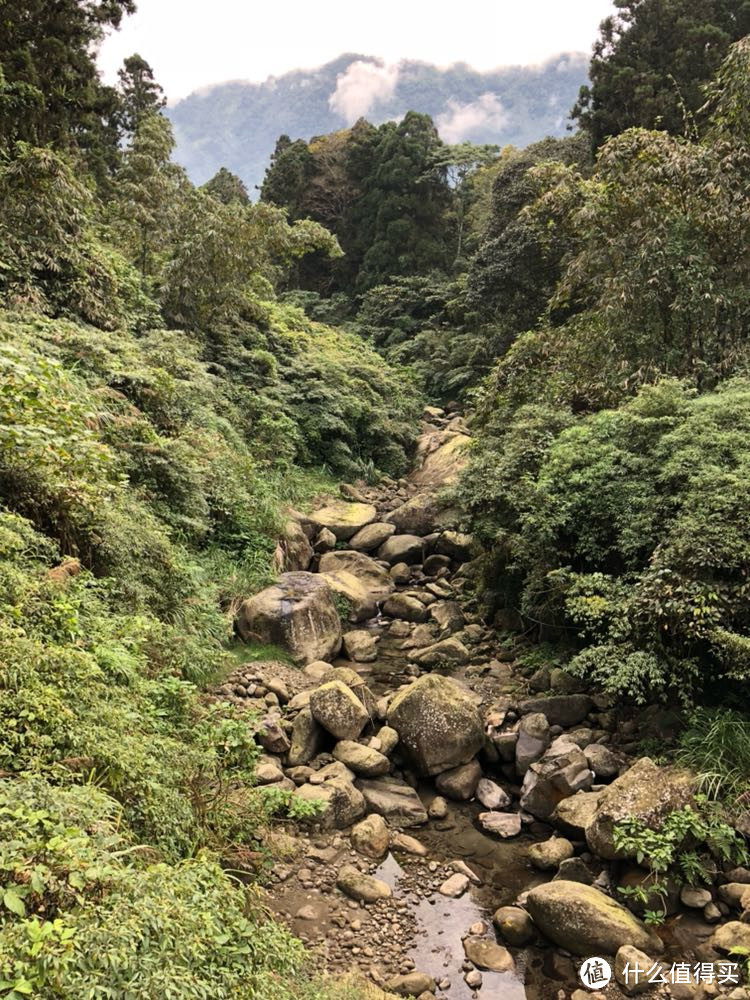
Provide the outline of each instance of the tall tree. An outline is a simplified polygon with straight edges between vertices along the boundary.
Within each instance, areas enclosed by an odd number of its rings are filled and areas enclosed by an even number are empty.
[[[687,114],[695,113],[704,103],[704,85],[716,73],[731,44],[750,32],[750,0],[614,0],[619,12],[603,20],[589,70],[591,85],[583,87],[572,114],[589,134],[594,148],[598,148],[606,139],[634,126],[663,130],[676,134],[684,134]]]
[[[40,146],[51,145],[60,150],[81,150],[98,176],[102,176],[116,164],[118,140],[117,125],[118,99],[115,89],[101,85],[94,58],[95,47],[108,28],[117,28],[123,15],[135,10],[133,0],[4,0],[0,7],[0,61],[4,82],[0,90],[1,126],[0,144],[8,148],[18,139]]]
[[[245,185],[240,178],[225,167],[221,167],[217,172],[203,187],[206,192],[216,199],[224,204],[229,204],[235,200],[243,204],[248,204],[250,199]]]
[[[158,111],[165,106],[166,100],[161,87],[154,78],[153,71],[149,63],[137,53],[124,60],[122,68],[118,71],[119,89],[121,96],[120,119],[123,131],[128,135],[133,135],[144,116]]]

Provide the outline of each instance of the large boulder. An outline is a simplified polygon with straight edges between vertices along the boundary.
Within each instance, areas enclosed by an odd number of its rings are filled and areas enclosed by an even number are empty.
[[[386,756],[374,749],[350,740],[341,740],[334,746],[333,757],[344,764],[356,774],[366,777],[377,777],[387,774],[390,769],[390,762]]]
[[[355,623],[362,622],[375,617],[377,613],[377,603],[362,582],[350,573],[343,571],[338,571],[334,574],[320,574],[320,579],[326,582],[333,593],[344,599],[348,608],[348,620]]]
[[[289,767],[304,765],[314,758],[319,751],[324,739],[324,731],[312,714],[308,707],[297,713],[292,728],[291,746],[288,752],[287,763]]]
[[[379,522],[375,522],[367,525],[359,531],[349,540],[349,544],[352,549],[367,552],[373,551],[383,544],[389,538],[395,533],[396,529],[395,525],[391,523]]]
[[[377,552],[378,559],[382,560],[393,566],[398,564],[414,565],[423,562],[425,545],[424,539],[418,536],[409,534],[398,534],[391,537],[381,545]]]
[[[614,827],[626,817],[635,817],[651,828],[657,828],[668,814],[687,805],[692,801],[695,790],[694,778],[689,772],[671,767],[659,767],[650,758],[642,758],[600,793],[592,820],[586,828],[586,838],[589,848],[600,857],[611,860],[635,855],[618,853],[614,845]]]
[[[556,742],[540,760],[529,767],[524,778],[521,791],[521,808],[540,819],[548,819],[553,813],[560,802],[579,791],[589,791],[593,782],[593,777],[585,757],[579,747],[573,744]]]
[[[349,540],[366,525],[376,520],[377,516],[376,508],[369,504],[340,501],[336,500],[309,515],[308,519],[319,528],[326,528],[332,531],[338,540]]]
[[[558,725],[564,728],[576,725],[584,720],[593,707],[593,700],[586,694],[573,694],[571,695],[552,695],[548,697],[529,699],[521,703],[519,707],[522,715],[533,712],[544,714],[550,725]]]
[[[531,889],[525,905],[538,929],[560,947],[580,956],[613,955],[624,945],[630,945],[648,952],[660,952],[663,947],[658,937],[622,905],[595,888],[578,882],[558,880]]]
[[[399,534],[408,534],[424,536],[432,533],[447,525],[450,520],[450,514],[443,510],[434,493],[428,492],[420,492],[388,514],[386,520],[394,525]]]
[[[469,662],[470,653],[466,646],[456,637],[450,637],[420,650],[412,654],[412,659],[420,665],[430,667],[448,665],[463,665]]]
[[[335,679],[320,686],[310,694],[310,711],[317,722],[332,735],[341,740],[357,740],[369,718],[368,712],[362,702],[347,685],[340,680]]]
[[[426,823],[428,818],[426,810],[415,790],[405,783],[394,778],[379,780],[362,780],[357,783],[369,810],[384,817],[394,826],[409,827]]]
[[[427,621],[429,613],[425,605],[416,598],[404,593],[395,593],[387,599],[383,605],[383,613],[393,618],[415,623],[423,623]]]
[[[454,483],[465,466],[468,459],[467,447],[471,440],[467,434],[449,430],[431,430],[420,437],[417,443],[417,451],[415,467],[409,478],[418,485],[440,487]]]
[[[341,624],[330,588],[320,576],[305,572],[283,573],[276,583],[242,603],[237,615],[237,629],[243,640],[275,645],[285,649],[297,665],[304,665],[316,660],[329,660],[339,652],[341,645]]]
[[[432,776],[466,763],[474,757],[484,743],[484,734],[481,716],[471,693],[451,678],[429,673],[399,692],[391,701],[388,708],[388,724],[399,733],[401,750],[421,775]]]
[[[353,784],[354,774],[340,762],[335,762],[317,772],[317,784],[303,784],[296,791],[296,795],[301,801],[321,804],[322,811],[315,815],[315,822],[325,829],[344,829],[359,820],[367,812],[364,796]]]
[[[313,557],[313,548],[299,521],[290,518],[285,525],[282,536],[279,540],[274,557],[275,568],[279,572],[307,571]]]
[[[389,596],[394,590],[394,583],[387,572],[369,556],[361,552],[346,550],[329,552],[323,555],[320,560],[319,572],[334,577],[341,573],[345,573],[355,577],[363,586],[373,601],[380,602]]]
[[[550,818],[550,822],[564,834],[576,840],[585,840],[585,831],[592,821],[597,808],[600,792],[579,792],[560,801],[556,807]]]

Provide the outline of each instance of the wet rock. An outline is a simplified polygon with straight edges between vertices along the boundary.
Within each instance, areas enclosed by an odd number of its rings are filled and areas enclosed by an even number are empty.
[[[470,653],[464,644],[457,637],[451,637],[438,642],[413,654],[413,659],[421,666],[426,666],[430,667],[448,665],[464,665],[470,660]]]
[[[712,902],[712,896],[710,890],[703,888],[692,888],[686,885],[681,888],[680,895],[680,900],[685,907],[696,909],[702,909]]]
[[[319,751],[324,739],[324,732],[322,728],[313,716],[308,707],[299,712],[294,720],[292,728],[291,743],[287,758],[287,765],[293,768],[307,763],[314,758]]]
[[[321,803],[323,811],[314,818],[324,829],[342,829],[351,825],[365,815],[366,809],[364,795],[352,784],[353,774],[343,764],[337,762],[320,770],[315,776],[320,780],[317,784],[306,784],[299,787],[295,794],[304,801]]]
[[[237,615],[237,628],[241,638],[279,646],[287,651],[296,664],[303,665],[319,659],[326,659],[337,654],[341,646],[341,625],[331,592],[325,581],[315,574],[303,572],[283,573],[275,584],[242,603]]]
[[[361,503],[351,503],[340,501],[334,501],[309,515],[309,520],[320,528],[327,528],[333,532],[338,540],[349,540],[366,525],[375,521],[377,517],[377,512],[375,507],[369,504]]]
[[[616,952],[614,967],[614,975],[617,982],[627,994],[634,995],[642,992],[650,988],[648,972],[653,968],[654,962],[648,955],[631,945],[624,945]]]
[[[376,603],[385,599],[393,592],[394,584],[388,573],[371,557],[361,552],[346,550],[327,553],[320,558],[319,572],[327,577],[336,577],[342,574],[348,574],[354,577],[366,591],[370,599]]]
[[[506,906],[498,909],[493,916],[493,923],[498,932],[508,944],[517,947],[523,947],[532,941],[535,935],[534,925],[528,913],[519,907],[511,906]]]
[[[438,890],[440,894],[452,898],[457,898],[463,895],[469,887],[470,882],[469,877],[461,873],[455,873],[445,880]]]
[[[436,796],[431,802],[428,811],[429,818],[434,819],[444,819],[447,817],[449,809],[446,800],[440,796]]]
[[[351,740],[342,740],[336,744],[333,750],[333,757],[344,764],[356,774],[366,777],[377,777],[387,774],[390,769],[390,761],[382,753]]]
[[[568,798],[563,799],[556,807],[550,819],[553,824],[563,833],[576,840],[582,840],[585,836],[585,831],[591,822],[596,811],[598,799],[600,792],[580,792]]]
[[[377,659],[378,652],[376,638],[368,631],[363,629],[348,632],[343,635],[343,650],[348,659],[357,662],[371,662]]]
[[[515,963],[509,951],[504,947],[486,938],[471,936],[464,939],[463,945],[467,959],[477,966],[498,973],[502,973],[514,970]]]
[[[518,728],[518,735],[515,748],[516,771],[520,778],[525,774],[531,764],[539,760],[549,748],[550,742],[550,727],[546,716],[541,713],[534,712],[523,717]]]
[[[396,593],[387,599],[383,605],[383,613],[391,617],[415,623],[427,622],[429,614],[428,610],[423,603],[414,597],[401,593]]]
[[[601,779],[607,779],[615,776],[618,774],[620,767],[619,761],[611,751],[604,746],[596,743],[592,743],[585,747],[583,752],[589,764],[590,769],[594,772],[596,778]]]
[[[375,814],[370,814],[354,826],[350,833],[350,841],[355,850],[369,858],[377,859],[382,857],[388,852],[389,844],[389,830],[382,816]]]
[[[587,885],[592,885],[594,882],[594,875],[585,863],[580,858],[572,857],[561,862],[554,878],[556,880],[564,880],[576,882]]]
[[[471,760],[483,745],[484,735],[481,717],[471,694],[453,679],[434,674],[427,674],[394,696],[388,708],[388,724],[399,733],[401,749],[421,775],[435,775]]]
[[[573,845],[566,838],[554,837],[546,841],[535,843],[528,850],[527,855],[532,865],[539,870],[544,871],[557,869],[563,861],[572,858],[574,851]]]
[[[563,744],[556,748],[552,747],[541,760],[531,765],[526,773],[521,790],[521,808],[540,819],[547,819],[552,815],[559,802],[581,790],[589,790],[592,783],[592,776],[585,758],[581,750],[573,744]]]
[[[590,849],[601,858],[610,859],[625,856],[615,851],[613,835],[614,826],[625,817],[636,817],[652,828],[658,828],[661,820],[669,813],[681,808],[692,801],[694,790],[694,779],[690,773],[673,768],[658,767],[648,758],[642,758],[607,788],[600,793],[592,821],[586,828],[586,839]]]
[[[315,720],[325,729],[339,740],[356,740],[370,717],[362,703],[348,686],[339,680],[334,680],[320,686],[312,692],[310,700],[310,710]]]
[[[425,973],[414,971],[407,974],[395,976],[386,982],[386,989],[399,996],[406,997],[412,996],[417,997],[423,993],[434,993],[436,989],[435,979]]]
[[[438,791],[447,798],[457,801],[468,801],[474,795],[481,776],[481,767],[475,759],[468,763],[444,772],[437,776],[435,784]]]
[[[408,827],[427,823],[427,813],[415,790],[408,785],[395,779],[386,780],[360,780],[358,785],[367,804],[367,808],[383,816],[393,825]]]
[[[490,811],[481,813],[478,818],[481,825],[487,832],[497,835],[503,839],[507,839],[516,836],[521,833],[522,822],[520,814]]]
[[[474,540],[471,535],[455,531],[445,531],[440,534],[436,544],[436,553],[448,556],[456,562],[468,562],[474,554]]]
[[[377,557],[393,566],[401,563],[411,566],[422,562],[424,555],[424,542],[421,537],[409,534],[392,535],[377,551]]]
[[[462,610],[459,604],[454,601],[437,601],[430,606],[430,617],[436,622],[438,626],[444,634],[451,634],[459,631],[464,628],[466,621]]]
[[[397,851],[404,853],[423,857],[427,855],[427,848],[415,838],[401,832],[392,834],[391,839],[391,849]]]
[[[559,725],[567,728],[576,725],[584,720],[593,707],[593,700],[586,694],[573,694],[571,695],[556,695],[524,701],[519,707],[522,716],[535,711],[545,715],[550,725]]]
[[[360,551],[369,552],[378,548],[394,534],[396,529],[394,524],[382,522],[374,522],[367,525],[359,531],[350,539],[349,544],[352,549]]]
[[[390,898],[392,894],[390,887],[383,881],[361,872],[352,865],[346,865],[339,871],[336,883],[337,887],[349,897],[360,902],[374,903],[380,900]]]
[[[557,945],[577,955],[614,955],[623,944],[646,950],[662,951],[662,945],[657,936],[623,906],[594,887],[560,880],[536,887],[529,892],[526,905],[535,925]]]
[[[481,778],[478,783],[475,794],[480,803],[488,810],[503,810],[508,808],[511,803],[511,799],[507,792],[494,782],[486,778]]]

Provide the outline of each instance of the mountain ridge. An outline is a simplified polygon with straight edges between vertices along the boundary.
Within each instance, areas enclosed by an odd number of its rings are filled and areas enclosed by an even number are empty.
[[[584,53],[560,53],[543,63],[529,66],[506,66],[482,72],[461,61],[443,68],[424,61],[407,59],[394,63],[358,53],[345,53],[315,69],[298,69],[258,82],[231,80],[196,91],[166,109],[176,133],[176,157],[196,183],[204,183],[223,165],[241,177],[251,191],[259,185],[279,134],[306,139],[350,126],[360,116],[377,124],[400,117],[410,109],[430,114],[446,142],[469,140],[522,146],[548,135],[564,135],[569,111],[586,77],[588,58]]]

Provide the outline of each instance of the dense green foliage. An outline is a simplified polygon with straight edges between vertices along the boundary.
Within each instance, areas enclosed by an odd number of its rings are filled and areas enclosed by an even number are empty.
[[[531,171],[542,192],[521,214],[562,241],[561,275],[541,322],[516,340],[485,386],[480,434],[473,464],[460,489],[461,497],[489,550],[487,576],[500,602],[518,608],[529,620],[567,635],[576,650],[570,667],[614,692],[643,700],[661,692],[687,701],[719,679],[746,682],[750,665],[750,622],[747,616],[748,537],[746,511],[750,418],[747,345],[750,322],[747,259],[748,124],[746,111],[750,84],[750,48],[746,39],[732,49],[709,94],[711,114],[699,141],[632,129],[603,146],[591,177],[561,165],[542,165]]]
[[[98,997],[249,998],[351,998],[359,987],[319,984],[309,977],[301,945],[265,915],[254,887],[270,860],[263,838],[273,822],[308,811],[288,792],[254,787],[258,721],[202,693],[237,662],[228,650],[237,602],[269,581],[286,506],[302,506],[339,476],[405,471],[420,403],[410,375],[389,366],[356,336],[312,321],[301,310],[276,299],[275,288],[306,253],[340,255],[335,237],[313,221],[290,222],[279,207],[250,205],[241,183],[226,170],[200,190],[171,159],[173,141],[160,90],[147,64],[136,55],[125,62],[117,92],[100,87],[90,47],[130,4],[56,4],[57,23],[50,5],[12,5],[22,15],[2,52],[0,220],[0,995],[7,1000]],[[39,104],[39,121],[28,114],[26,98]]]
[[[731,44],[750,32],[750,4],[745,0],[614,0],[617,12],[602,23],[589,71],[590,84],[583,87],[573,112],[597,149],[607,139],[635,126],[651,129],[663,129],[674,134],[685,134],[691,130],[691,117],[702,108],[705,99],[704,86],[716,73]]]

